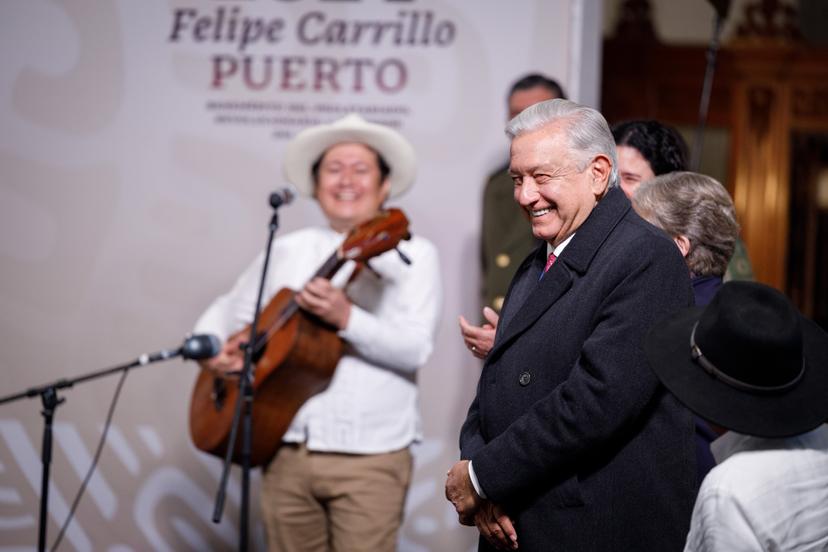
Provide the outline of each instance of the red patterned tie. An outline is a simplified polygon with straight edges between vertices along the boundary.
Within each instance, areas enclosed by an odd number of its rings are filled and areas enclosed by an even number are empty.
[[[557,258],[553,252],[550,252],[544,269],[544,273],[546,273],[551,267],[555,262]]]

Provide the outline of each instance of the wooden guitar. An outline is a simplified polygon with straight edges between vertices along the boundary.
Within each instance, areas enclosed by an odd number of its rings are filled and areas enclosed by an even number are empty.
[[[259,466],[269,461],[280,447],[281,439],[303,402],[327,387],[345,347],[335,330],[317,318],[300,309],[294,299],[295,291],[285,288],[278,292],[261,312],[258,336],[253,345],[253,358],[255,363],[251,466]],[[193,442],[198,449],[223,458],[227,450],[238,391],[238,376],[218,376],[209,370],[202,370],[195,383],[190,404],[190,431]],[[401,239],[410,239],[407,217],[398,209],[388,209],[350,232],[343,243],[316,272],[314,277],[331,278],[349,259],[363,264],[370,258],[396,247]],[[241,463],[241,431],[234,450],[233,462]],[[249,325],[233,336],[249,336]]]

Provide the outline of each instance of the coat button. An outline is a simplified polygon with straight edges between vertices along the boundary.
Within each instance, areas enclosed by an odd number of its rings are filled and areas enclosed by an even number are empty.
[[[519,382],[521,386],[526,386],[530,383],[531,379],[531,374],[527,371],[522,372],[519,377]]]
[[[511,262],[510,256],[504,253],[501,253],[496,256],[495,260],[495,264],[500,268],[505,268],[509,266]]]

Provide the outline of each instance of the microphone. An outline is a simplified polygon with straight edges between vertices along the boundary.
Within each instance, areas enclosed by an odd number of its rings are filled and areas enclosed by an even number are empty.
[[[282,188],[271,193],[269,200],[270,205],[275,209],[283,205],[290,204],[293,200],[296,194],[289,188]]]
[[[217,355],[221,349],[221,342],[215,335],[207,334],[199,334],[188,337],[184,342],[180,350],[180,354],[184,359],[193,360],[201,360],[211,358]]]
[[[179,356],[189,360],[201,360],[211,358],[219,353],[221,349],[221,342],[216,336],[208,334],[200,334],[187,337],[180,348],[174,349],[168,349],[149,354],[143,354],[138,359],[139,365],[145,365],[149,363],[165,360]]]

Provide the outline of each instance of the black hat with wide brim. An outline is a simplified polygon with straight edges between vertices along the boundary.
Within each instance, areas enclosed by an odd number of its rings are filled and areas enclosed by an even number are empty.
[[[645,339],[645,349],[651,367],[665,386],[687,407],[710,422],[741,433],[763,437],[783,437],[804,433],[828,421],[828,334],[811,321],[801,316],[785,297],[775,289],[753,282],[727,282],[719,291],[708,306],[690,308],[655,326]]]

